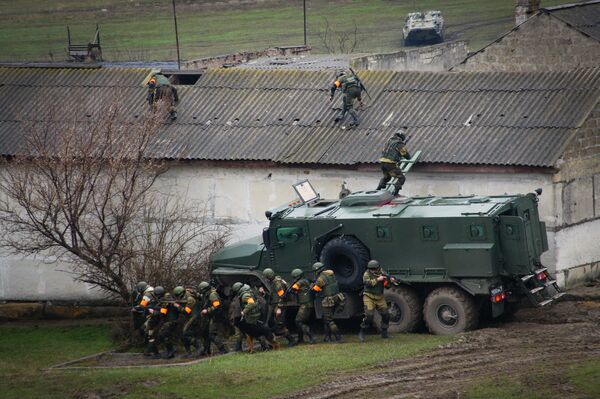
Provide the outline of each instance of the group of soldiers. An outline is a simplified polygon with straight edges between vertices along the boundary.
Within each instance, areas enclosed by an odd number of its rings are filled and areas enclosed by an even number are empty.
[[[142,333],[146,347],[144,355],[155,358],[173,358],[176,352],[175,345],[179,339],[185,350],[184,357],[197,357],[210,355],[214,345],[220,354],[228,353],[223,337],[233,330],[234,351],[242,351],[244,338],[248,352],[254,352],[255,340],[259,343],[262,350],[279,348],[278,337],[286,338],[288,346],[294,346],[300,343],[316,344],[316,339],[309,322],[314,312],[316,299],[321,301],[324,336],[323,342],[342,342],[342,336],[334,318],[335,313],[344,308],[345,296],[341,291],[334,272],[319,261],[312,266],[316,279],[312,280],[300,269],[294,269],[291,273],[293,280],[291,285],[269,268],[263,270],[266,286],[255,287],[239,282],[232,284],[227,295],[208,282],[202,281],[195,289],[178,286],[168,293],[162,286],[152,287],[142,281],[136,285],[133,301],[133,317],[134,329]],[[381,338],[388,338],[389,314],[383,291],[390,284],[396,283],[395,279],[386,275],[376,260],[370,260],[363,276],[364,289],[363,294],[364,314],[359,335],[360,341],[364,341],[366,332],[373,324],[375,311],[381,315]],[[286,312],[293,306],[298,308],[295,318],[296,336],[291,333],[287,325]],[[163,355],[159,351],[160,347],[164,347]]]

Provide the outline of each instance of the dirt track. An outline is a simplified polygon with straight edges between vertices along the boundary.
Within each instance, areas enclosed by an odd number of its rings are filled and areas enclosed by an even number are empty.
[[[560,393],[561,398],[581,397],[572,393],[568,385],[559,382],[566,366],[593,358],[600,358],[600,299],[596,298],[574,301],[564,301],[546,309],[523,309],[516,314],[511,322],[500,323],[476,331],[460,334],[457,341],[427,354],[406,359],[385,362],[362,374],[343,374],[333,381],[285,396],[289,398],[362,398],[366,397],[387,398],[459,398],[465,387],[487,377],[497,377],[526,376],[534,381],[536,374],[540,374],[540,366],[546,365],[543,381],[537,384],[547,386],[549,381],[557,381],[552,388]],[[548,372],[554,378],[548,378]]]

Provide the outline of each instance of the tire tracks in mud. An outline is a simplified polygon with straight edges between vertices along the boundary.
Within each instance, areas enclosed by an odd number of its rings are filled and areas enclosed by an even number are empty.
[[[487,328],[457,335],[455,342],[442,346],[432,352],[410,358],[392,360],[377,365],[360,374],[340,374],[332,381],[286,395],[286,398],[311,398],[315,399],[376,397],[381,398],[457,398],[467,386],[483,379],[497,377],[532,377],[550,372],[540,370],[540,365],[547,365],[559,376],[567,366],[589,359],[600,358],[600,320],[596,317],[587,317],[574,323],[548,324],[545,320],[508,323],[496,328]]]

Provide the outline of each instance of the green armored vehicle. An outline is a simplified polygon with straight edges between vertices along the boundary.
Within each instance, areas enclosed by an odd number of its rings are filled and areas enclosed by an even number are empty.
[[[334,271],[341,287],[347,294],[346,307],[336,316],[343,319],[362,315],[362,277],[369,259],[378,259],[386,273],[401,281],[384,292],[391,312],[390,331],[409,332],[418,328],[424,320],[429,330],[436,334],[451,334],[475,328],[482,313],[494,317],[513,311],[520,300],[527,296],[535,305],[544,306],[561,296],[555,281],[540,261],[540,255],[548,249],[545,224],[538,219],[538,196],[542,191],[523,195],[438,197],[398,197],[385,190],[352,193],[340,200],[321,200],[308,182],[304,181],[294,186],[301,199],[265,212],[269,223],[262,236],[225,247],[212,258],[212,275],[225,286],[239,280],[258,285],[262,283],[261,269],[271,268],[289,281],[293,268],[300,268],[310,273],[312,263],[319,260]],[[320,318],[320,308],[317,301],[316,312]]]

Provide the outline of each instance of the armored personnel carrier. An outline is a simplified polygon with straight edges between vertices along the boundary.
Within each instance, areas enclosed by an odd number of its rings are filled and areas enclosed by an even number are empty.
[[[409,13],[405,21],[405,24],[403,28],[404,45],[408,46],[412,45],[440,43],[444,41],[444,20],[441,11],[428,11],[426,12],[419,12]]]
[[[538,197],[542,191],[521,195],[437,197],[397,197],[387,190],[354,192],[339,200],[321,199],[307,180],[294,185],[300,199],[267,211],[266,216],[269,223],[262,235],[224,248],[212,257],[212,276],[226,286],[240,280],[255,285],[265,284],[260,271],[268,267],[287,280],[293,268],[301,268],[311,275],[311,265],[318,260],[334,271],[341,287],[347,294],[346,307],[335,317],[346,318],[360,316],[362,312],[362,277],[369,259],[377,259],[386,272],[401,282],[385,291],[391,314],[390,331],[412,332],[424,321],[433,334],[451,334],[475,328],[482,312],[494,317],[513,311],[520,300],[527,296],[536,306],[545,306],[561,296],[556,282],[540,261],[540,255],[548,249],[545,225],[538,217]],[[320,307],[317,299],[316,314],[320,317]]]

